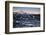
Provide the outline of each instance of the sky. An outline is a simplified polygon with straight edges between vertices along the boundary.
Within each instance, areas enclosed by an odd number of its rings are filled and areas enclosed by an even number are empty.
[[[29,14],[34,13],[40,13],[40,8],[38,8],[32,7],[34,8],[30,7],[13,7],[13,12],[16,12],[21,13],[19,12],[24,13],[31,13]]]

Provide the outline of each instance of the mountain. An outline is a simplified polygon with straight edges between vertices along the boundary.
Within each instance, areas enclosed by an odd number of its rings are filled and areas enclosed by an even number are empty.
[[[25,14],[13,14],[13,27],[39,27],[40,25],[40,15],[37,15],[27,14],[23,13]]]

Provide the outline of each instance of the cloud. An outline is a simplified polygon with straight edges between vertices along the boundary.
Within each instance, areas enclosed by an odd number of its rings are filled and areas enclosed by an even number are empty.
[[[27,10],[15,10],[14,12],[21,14],[25,14],[23,13],[30,14],[40,14],[40,12],[39,11]]]

